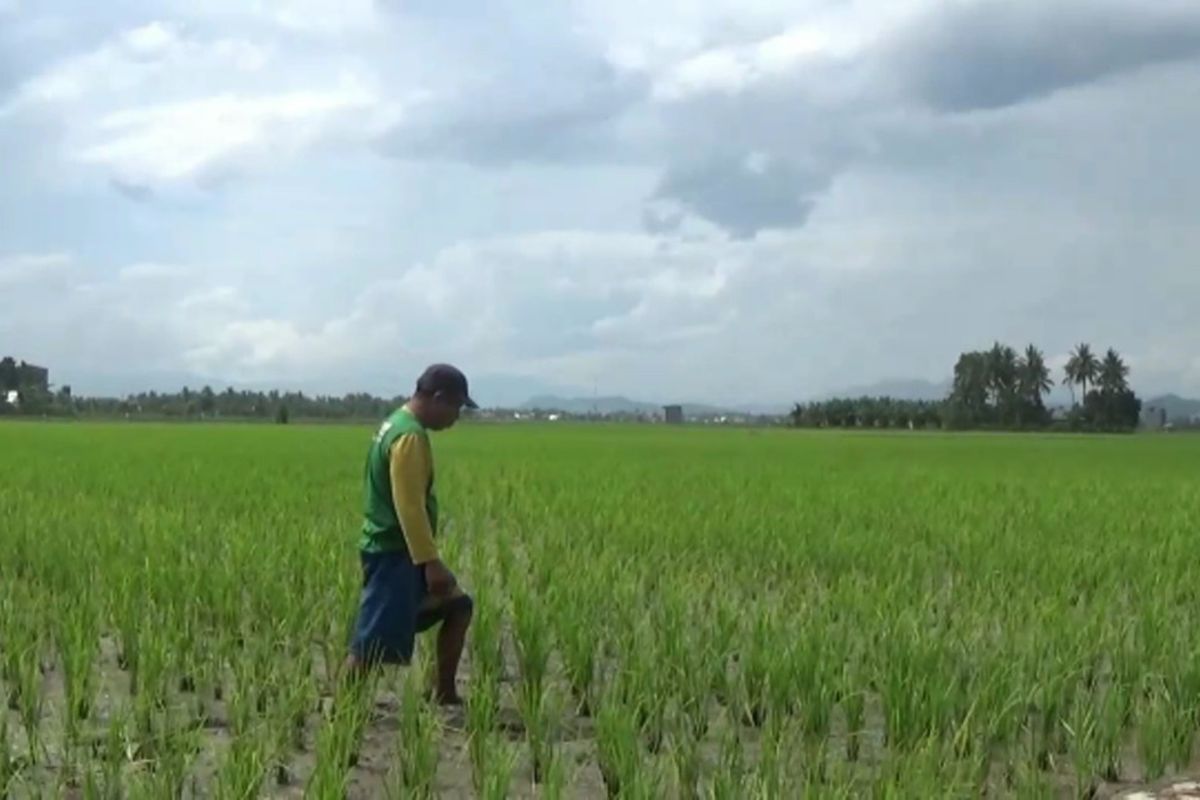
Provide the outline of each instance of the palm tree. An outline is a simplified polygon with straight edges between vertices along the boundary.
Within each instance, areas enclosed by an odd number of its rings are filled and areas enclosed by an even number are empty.
[[[1072,406],[1077,406],[1077,402],[1075,392],[1075,386],[1079,381],[1079,367],[1077,359],[1073,353],[1068,359],[1064,367],[1064,379],[1063,383],[1069,388],[1072,399]]]
[[[1018,363],[1018,383],[1021,395],[1024,399],[1036,406],[1042,406],[1042,396],[1050,391],[1054,384],[1042,352],[1031,343]]]
[[[1098,381],[1102,392],[1109,395],[1120,394],[1128,389],[1128,380],[1129,368],[1114,349],[1109,348],[1098,370]]]
[[[1082,399],[1086,402],[1088,384],[1094,383],[1099,371],[1100,364],[1087,343],[1081,343],[1074,350],[1071,357],[1075,364],[1075,373],[1074,380],[1082,385]]]

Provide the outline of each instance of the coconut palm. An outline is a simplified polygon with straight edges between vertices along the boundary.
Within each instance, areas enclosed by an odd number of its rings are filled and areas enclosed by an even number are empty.
[[[1050,391],[1054,383],[1041,351],[1031,343],[1020,360],[1018,366],[1018,386],[1022,398],[1036,406],[1042,406],[1042,396]]]
[[[1108,348],[1103,361],[1099,364],[1097,379],[1102,392],[1108,395],[1120,394],[1128,389],[1128,380],[1129,368],[1114,349]]]
[[[1087,343],[1080,343],[1072,353],[1071,359],[1074,363],[1074,381],[1080,384],[1082,388],[1082,398],[1086,403],[1088,384],[1094,384],[1099,371],[1100,363]],[[1067,362],[1069,367],[1071,362]]]

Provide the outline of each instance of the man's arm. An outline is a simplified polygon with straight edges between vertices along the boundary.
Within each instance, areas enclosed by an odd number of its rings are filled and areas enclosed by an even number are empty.
[[[431,472],[431,457],[427,441],[418,434],[409,433],[398,438],[393,444],[389,453],[389,466],[394,506],[405,537],[413,563],[422,564],[437,560],[438,554],[425,504],[426,489]]]

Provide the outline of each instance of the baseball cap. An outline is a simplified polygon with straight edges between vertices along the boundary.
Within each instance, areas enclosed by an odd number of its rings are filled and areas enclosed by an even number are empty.
[[[477,410],[478,406],[470,396],[467,378],[459,369],[449,364],[440,363],[431,365],[419,376],[417,383],[417,391],[428,394],[443,393],[457,396],[464,399],[464,407]]]

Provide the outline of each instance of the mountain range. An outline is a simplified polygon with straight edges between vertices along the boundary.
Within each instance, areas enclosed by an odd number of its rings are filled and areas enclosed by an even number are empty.
[[[1189,399],[1173,394],[1168,394],[1144,401],[1142,409],[1159,408],[1165,409],[1168,421],[1179,423],[1189,421],[1192,417],[1200,415],[1200,400]]]
[[[520,410],[554,411],[580,415],[593,413],[606,415],[619,414],[662,414],[663,404],[634,400],[623,396],[565,397],[554,395],[537,395],[519,405]],[[725,407],[696,403],[681,403],[685,416],[713,416],[725,414],[776,415],[787,413],[791,406],[763,404],[749,404]]]
[[[572,414],[661,414],[664,403],[657,403],[615,395],[590,397],[561,395],[547,393],[534,396],[519,405],[522,410],[556,411]],[[908,400],[943,400],[949,391],[949,382],[936,383],[928,381],[894,379],[810,397],[807,401],[817,401],[839,397],[884,396]],[[794,405],[790,403],[752,403],[721,405],[690,402],[682,402],[684,416],[711,416],[724,414],[781,415],[789,413]]]

